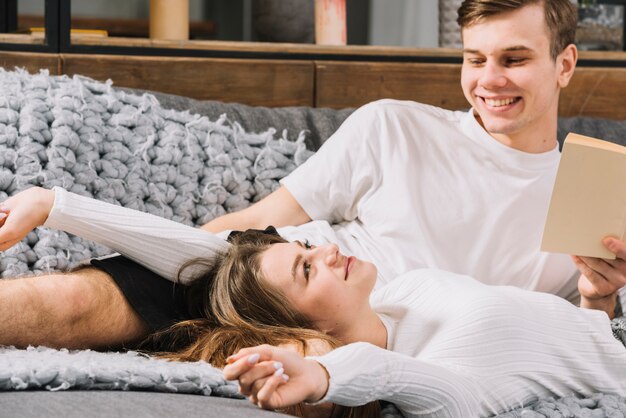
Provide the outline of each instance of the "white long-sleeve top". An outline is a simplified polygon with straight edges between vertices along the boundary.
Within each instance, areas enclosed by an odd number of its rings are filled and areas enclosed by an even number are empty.
[[[346,405],[360,405],[376,399],[388,400],[396,404],[406,416],[474,417],[494,414],[526,404],[540,397],[576,393],[587,395],[598,391],[626,396],[626,350],[612,335],[608,318],[603,312],[580,309],[556,296],[505,286],[487,286],[471,278],[437,270],[425,269],[408,272],[372,294],[371,302],[388,331],[387,351],[366,343],[349,344],[316,359],[326,367],[331,377],[329,390],[324,400]],[[190,259],[209,256],[227,248],[228,244],[216,235],[161,218],[76,195],[56,187],[54,206],[44,226],[63,230],[108,246],[171,280],[176,279],[179,267]],[[183,282],[190,280],[195,272],[181,276]]]
[[[229,244],[223,239],[207,231],[191,227],[160,217],[85,197],[67,191],[55,186],[55,200],[51,211],[43,226],[61,230],[97,242],[123,254],[134,261],[150,269],[163,277],[172,281],[177,281],[179,270],[185,262],[198,258],[210,258],[216,254],[227,249]],[[181,283],[188,284],[201,271],[196,267],[192,266],[183,271],[180,277]]]
[[[573,393],[587,396],[595,392],[611,393],[626,396],[626,348],[612,336],[609,318],[604,312],[581,309],[553,295],[522,290],[511,286],[487,286],[469,277],[436,270],[425,269],[409,272],[372,294],[371,303],[388,330],[387,350],[365,343],[349,344],[315,359],[325,366],[330,376],[329,390],[322,402],[327,401],[349,406],[361,405],[376,399],[392,401],[407,417],[469,417],[488,416],[519,407],[546,396],[565,396]]]

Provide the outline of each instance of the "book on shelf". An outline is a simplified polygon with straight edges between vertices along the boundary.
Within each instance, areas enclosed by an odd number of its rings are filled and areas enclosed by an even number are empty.
[[[615,255],[605,248],[602,242],[603,238],[611,236],[624,240],[626,231],[626,147],[613,143],[577,134],[569,133],[565,140],[546,221],[541,247],[542,251],[611,259],[615,259]]]

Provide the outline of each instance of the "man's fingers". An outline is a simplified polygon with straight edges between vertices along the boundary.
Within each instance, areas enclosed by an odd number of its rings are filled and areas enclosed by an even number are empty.
[[[608,262],[603,259],[591,257],[579,257],[582,262],[590,269],[599,275],[607,279],[608,281],[609,277],[608,276],[613,268]]]
[[[626,284],[626,264],[622,259],[610,260],[606,260],[598,258],[588,257],[580,257],[583,262],[592,270],[598,274],[608,282],[612,287],[612,293],[622,287]]]
[[[606,263],[610,265],[613,269],[614,274],[615,278],[615,283],[621,287],[626,285],[626,260],[619,258],[614,259],[616,260],[605,260]]]
[[[620,240],[613,237],[608,237],[603,240],[603,243],[607,249],[608,249],[616,255],[616,257],[623,259],[621,260],[626,260],[626,243]]]
[[[593,299],[607,296],[615,291],[615,287],[603,276],[587,264],[590,258],[584,257],[572,257],[577,267],[588,281],[579,280],[579,291],[585,296]]]

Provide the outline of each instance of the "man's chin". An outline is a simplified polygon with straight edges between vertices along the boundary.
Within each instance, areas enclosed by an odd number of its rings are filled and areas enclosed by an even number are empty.
[[[511,120],[504,118],[493,117],[492,115],[484,115],[485,117],[479,114],[478,120],[481,125],[489,134],[496,135],[508,135],[513,134],[520,129],[520,125],[523,125],[519,119],[515,120]]]

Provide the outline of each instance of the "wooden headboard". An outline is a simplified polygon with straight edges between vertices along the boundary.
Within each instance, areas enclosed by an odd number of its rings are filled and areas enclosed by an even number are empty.
[[[413,50],[405,48],[347,47],[328,47],[283,45],[234,43],[220,43],[216,46],[229,50],[258,50],[260,45],[265,52],[280,51],[280,58],[210,58],[73,54],[56,54],[0,52],[0,66],[10,70],[17,65],[33,72],[45,67],[53,74],[80,74],[100,80],[113,79],[114,85],[150,90],[196,98],[274,107],[279,106],[355,107],[380,98],[408,99],[452,109],[461,109],[469,107],[460,89],[460,52],[455,50]],[[561,93],[560,116],[587,116],[626,120],[626,52],[600,53],[581,52],[579,64],[570,85]],[[291,54],[297,55],[297,59],[287,59]]]

